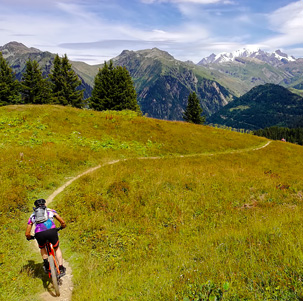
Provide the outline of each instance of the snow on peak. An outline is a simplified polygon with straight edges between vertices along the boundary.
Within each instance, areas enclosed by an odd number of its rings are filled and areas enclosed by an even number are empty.
[[[292,62],[290,61],[295,61],[297,60],[293,57],[281,52],[280,50],[277,50],[273,53],[268,53],[264,51],[257,47],[247,47],[230,53],[226,52],[221,53],[217,55],[213,54],[208,57],[201,60],[198,64],[198,65],[202,65],[212,63],[220,63],[236,61],[234,60],[239,57],[252,58],[256,58],[263,61],[273,60],[280,61],[287,61]]]
[[[282,59],[289,61],[296,61],[296,59],[292,56],[288,56],[287,54],[283,53],[279,50],[276,50],[273,54],[276,59],[277,57],[277,59],[282,61]]]

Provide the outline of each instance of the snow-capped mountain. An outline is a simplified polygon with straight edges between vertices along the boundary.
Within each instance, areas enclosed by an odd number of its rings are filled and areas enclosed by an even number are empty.
[[[293,56],[289,56],[279,50],[274,51],[276,52],[270,53],[266,52],[260,49],[248,49],[245,48],[229,53],[226,52],[215,55],[214,53],[207,57],[202,59],[197,65],[218,64],[228,62],[232,62],[239,58],[255,58],[261,61],[274,65],[281,63],[285,63],[295,61],[297,60]]]

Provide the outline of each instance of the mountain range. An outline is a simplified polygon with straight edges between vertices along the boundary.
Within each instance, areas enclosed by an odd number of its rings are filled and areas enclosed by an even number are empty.
[[[155,118],[173,120],[182,120],[182,115],[187,103],[187,99],[190,92],[195,91],[200,99],[203,110],[206,117],[213,115],[224,107],[249,91],[256,86],[270,83],[288,88],[298,94],[303,93],[303,59],[296,59],[278,50],[273,53],[268,53],[259,49],[244,49],[231,53],[213,54],[203,59],[197,64],[177,60],[167,52],[154,48],[145,50],[133,51],[125,50],[118,56],[112,59],[115,65],[125,66],[129,71],[138,95],[138,102],[143,113]],[[34,48],[29,48],[19,42],[10,42],[0,48],[1,52],[20,80],[28,59],[36,60],[42,69],[45,76],[50,72],[55,54]],[[85,93],[86,98],[90,96],[94,83],[94,79],[101,65],[89,65],[83,62],[71,61],[73,68],[81,80]]]
[[[292,56],[288,56],[285,52],[284,54],[281,50],[277,50],[272,53],[268,53],[260,49],[248,49],[244,48],[230,53],[225,52],[218,55],[212,54],[208,57],[201,60],[197,65],[206,65],[215,63],[218,64],[228,62],[234,62],[238,58],[254,58],[270,64],[278,66],[282,63],[293,62],[297,60]]]
[[[211,71],[214,76],[222,85],[230,88],[236,96],[240,96],[247,92],[252,88],[258,85],[262,85],[268,83],[278,84],[291,89],[296,93],[302,93],[302,91],[296,91],[303,89],[303,58],[296,59],[279,50],[272,53],[265,52],[259,49],[243,49],[232,53],[222,53],[217,55],[213,54],[208,57],[201,60],[198,65],[206,68]],[[234,80],[229,84],[230,79]]]
[[[271,84],[267,84],[254,87],[248,92],[239,98],[228,104],[218,112],[211,115],[208,119],[209,123],[224,125],[230,127],[243,129],[256,130],[274,126],[294,128],[295,127],[303,127],[303,98],[300,96],[291,92],[287,89],[279,85]]]

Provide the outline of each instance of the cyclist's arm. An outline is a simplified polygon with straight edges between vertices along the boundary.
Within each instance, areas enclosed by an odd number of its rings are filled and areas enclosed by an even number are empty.
[[[26,230],[25,234],[26,238],[30,239],[31,238],[31,234],[32,224],[28,224]]]
[[[66,226],[66,224],[64,220],[57,214],[54,215],[54,216],[60,223],[62,228],[65,228]]]

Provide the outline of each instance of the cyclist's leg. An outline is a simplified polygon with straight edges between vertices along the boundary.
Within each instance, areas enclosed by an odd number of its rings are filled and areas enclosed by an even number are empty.
[[[59,266],[63,265],[63,259],[61,250],[59,246],[55,249],[56,256],[59,264]]]
[[[50,229],[56,231],[50,231],[50,237],[49,239],[52,244],[55,251],[56,257],[58,261],[60,273],[60,277],[64,276],[65,274],[66,269],[65,268],[63,265],[63,259],[61,250],[59,246],[59,242],[58,233],[56,229]]]
[[[43,259],[47,259],[48,257],[47,252],[45,248],[46,240],[47,240],[47,236],[46,236],[44,231],[42,232],[36,233],[35,237],[36,237],[37,242],[40,249],[40,252]]]
[[[59,246],[58,244],[58,246],[55,250],[56,256],[58,261],[60,273],[60,277],[63,277],[66,273],[66,269],[63,265],[63,259],[61,250]]]
[[[61,250],[59,246],[59,240],[58,233],[56,229],[52,229],[56,231],[52,231],[51,234],[49,241],[50,240],[53,245],[53,247],[55,251],[56,256],[60,267],[61,266],[63,265],[63,259]]]
[[[39,249],[40,247],[40,251],[43,261],[44,272],[45,271],[47,273],[49,269],[48,255],[46,250],[45,248],[47,237],[44,232],[42,232],[36,233],[36,239],[38,243]]]
[[[47,252],[45,248],[41,248],[40,251],[41,255],[43,260],[48,258],[48,256]]]

